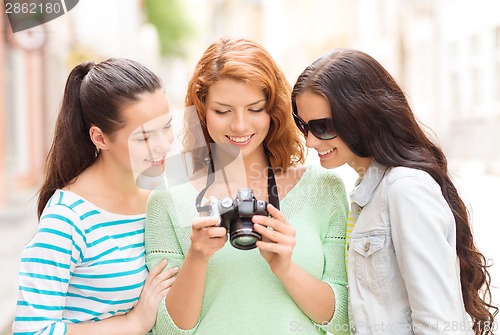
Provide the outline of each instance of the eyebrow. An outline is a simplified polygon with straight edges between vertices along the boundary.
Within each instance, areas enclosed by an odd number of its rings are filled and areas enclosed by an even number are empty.
[[[140,129],[131,134],[131,136],[144,135],[149,134],[155,131],[156,130],[145,130],[143,125],[142,127],[141,125]],[[166,125],[168,124],[172,121],[173,117],[172,115],[169,120],[164,124]]]
[[[265,103],[266,101],[265,97],[264,99],[259,100],[249,104],[244,107],[247,107],[252,106],[264,101]],[[219,102],[218,101],[214,101],[214,103],[215,103],[222,106],[227,107],[232,107],[232,105]]]

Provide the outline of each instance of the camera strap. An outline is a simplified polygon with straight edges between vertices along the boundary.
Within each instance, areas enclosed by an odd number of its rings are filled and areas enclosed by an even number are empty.
[[[272,204],[275,208],[280,209],[279,200],[278,189],[277,187],[273,169],[270,162],[269,157],[266,149],[266,156],[268,160],[268,174],[267,178],[268,182],[268,203]],[[210,163],[208,168],[207,179],[206,187],[202,190],[201,190],[196,199],[196,206],[197,212],[206,212],[210,211],[211,207],[207,205],[208,206],[201,206],[201,203],[204,196],[209,187],[212,185],[215,180],[215,170],[213,160],[210,154],[209,161]],[[226,176],[222,167],[222,170],[225,180]]]

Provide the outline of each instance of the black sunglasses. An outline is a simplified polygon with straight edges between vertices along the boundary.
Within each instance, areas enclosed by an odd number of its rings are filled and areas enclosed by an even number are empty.
[[[307,123],[294,113],[293,112],[293,116],[295,123],[301,132],[307,137],[309,131],[317,138],[321,140],[329,140],[333,139],[337,137],[336,131],[335,131],[332,118],[327,118],[317,119],[311,120]]]

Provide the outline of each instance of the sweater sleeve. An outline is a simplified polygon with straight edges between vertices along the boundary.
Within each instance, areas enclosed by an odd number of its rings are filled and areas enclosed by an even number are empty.
[[[65,335],[67,329],[63,313],[65,306],[65,301],[71,276],[77,265],[82,261],[86,246],[84,233],[79,225],[80,220],[76,213],[64,205],[54,205],[46,208],[42,214],[37,231],[22,253],[19,269],[19,291],[13,329],[13,334],[29,334],[34,333],[42,335],[48,334]]]
[[[149,270],[151,269],[164,259],[168,260],[167,268],[180,267],[185,257],[176,232],[175,222],[177,215],[176,211],[173,205],[171,192],[167,191],[153,191],[148,201],[147,212],[145,227],[145,239],[146,263]],[[172,320],[165,305],[165,299],[163,299],[160,304],[158,311],[157,320],[152,334],[175,334],[186,335],[194,333],[198,325],[191,329],[187,330],[180,329]]]
[[[330,196],[326,200],[325,212],[330,212],[330,217],[329,224],[323,241],[324,259],[325,265],[322,280],[331,286],[335,296],[335,308],[333,316],[329,323],[324,325],[318,325],[320,328],[333,334],[349,334],[348,304],[347,277],[345,263],[345,243],[346,227],[348,216],[348,204],[347,197],[344,185],[341,179],[335,175],[335,176],[328,179],[327,184],[331,192]],[[324,183],[319,187],[325,187]]]

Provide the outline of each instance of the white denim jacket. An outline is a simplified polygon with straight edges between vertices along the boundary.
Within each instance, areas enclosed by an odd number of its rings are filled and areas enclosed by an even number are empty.
[[[470,317],[465,313],[460,283],[460,272],[456,248],[456,235],[455,220],[439,186],[428,173],[420,170],[401,167],[388,168],[374,160],[357,188],[351,194],[352,210],[355,221],[348,250],[348,271],[349,309],[352,334],[393,334],[397,335],[412,334],[472,334]]]

